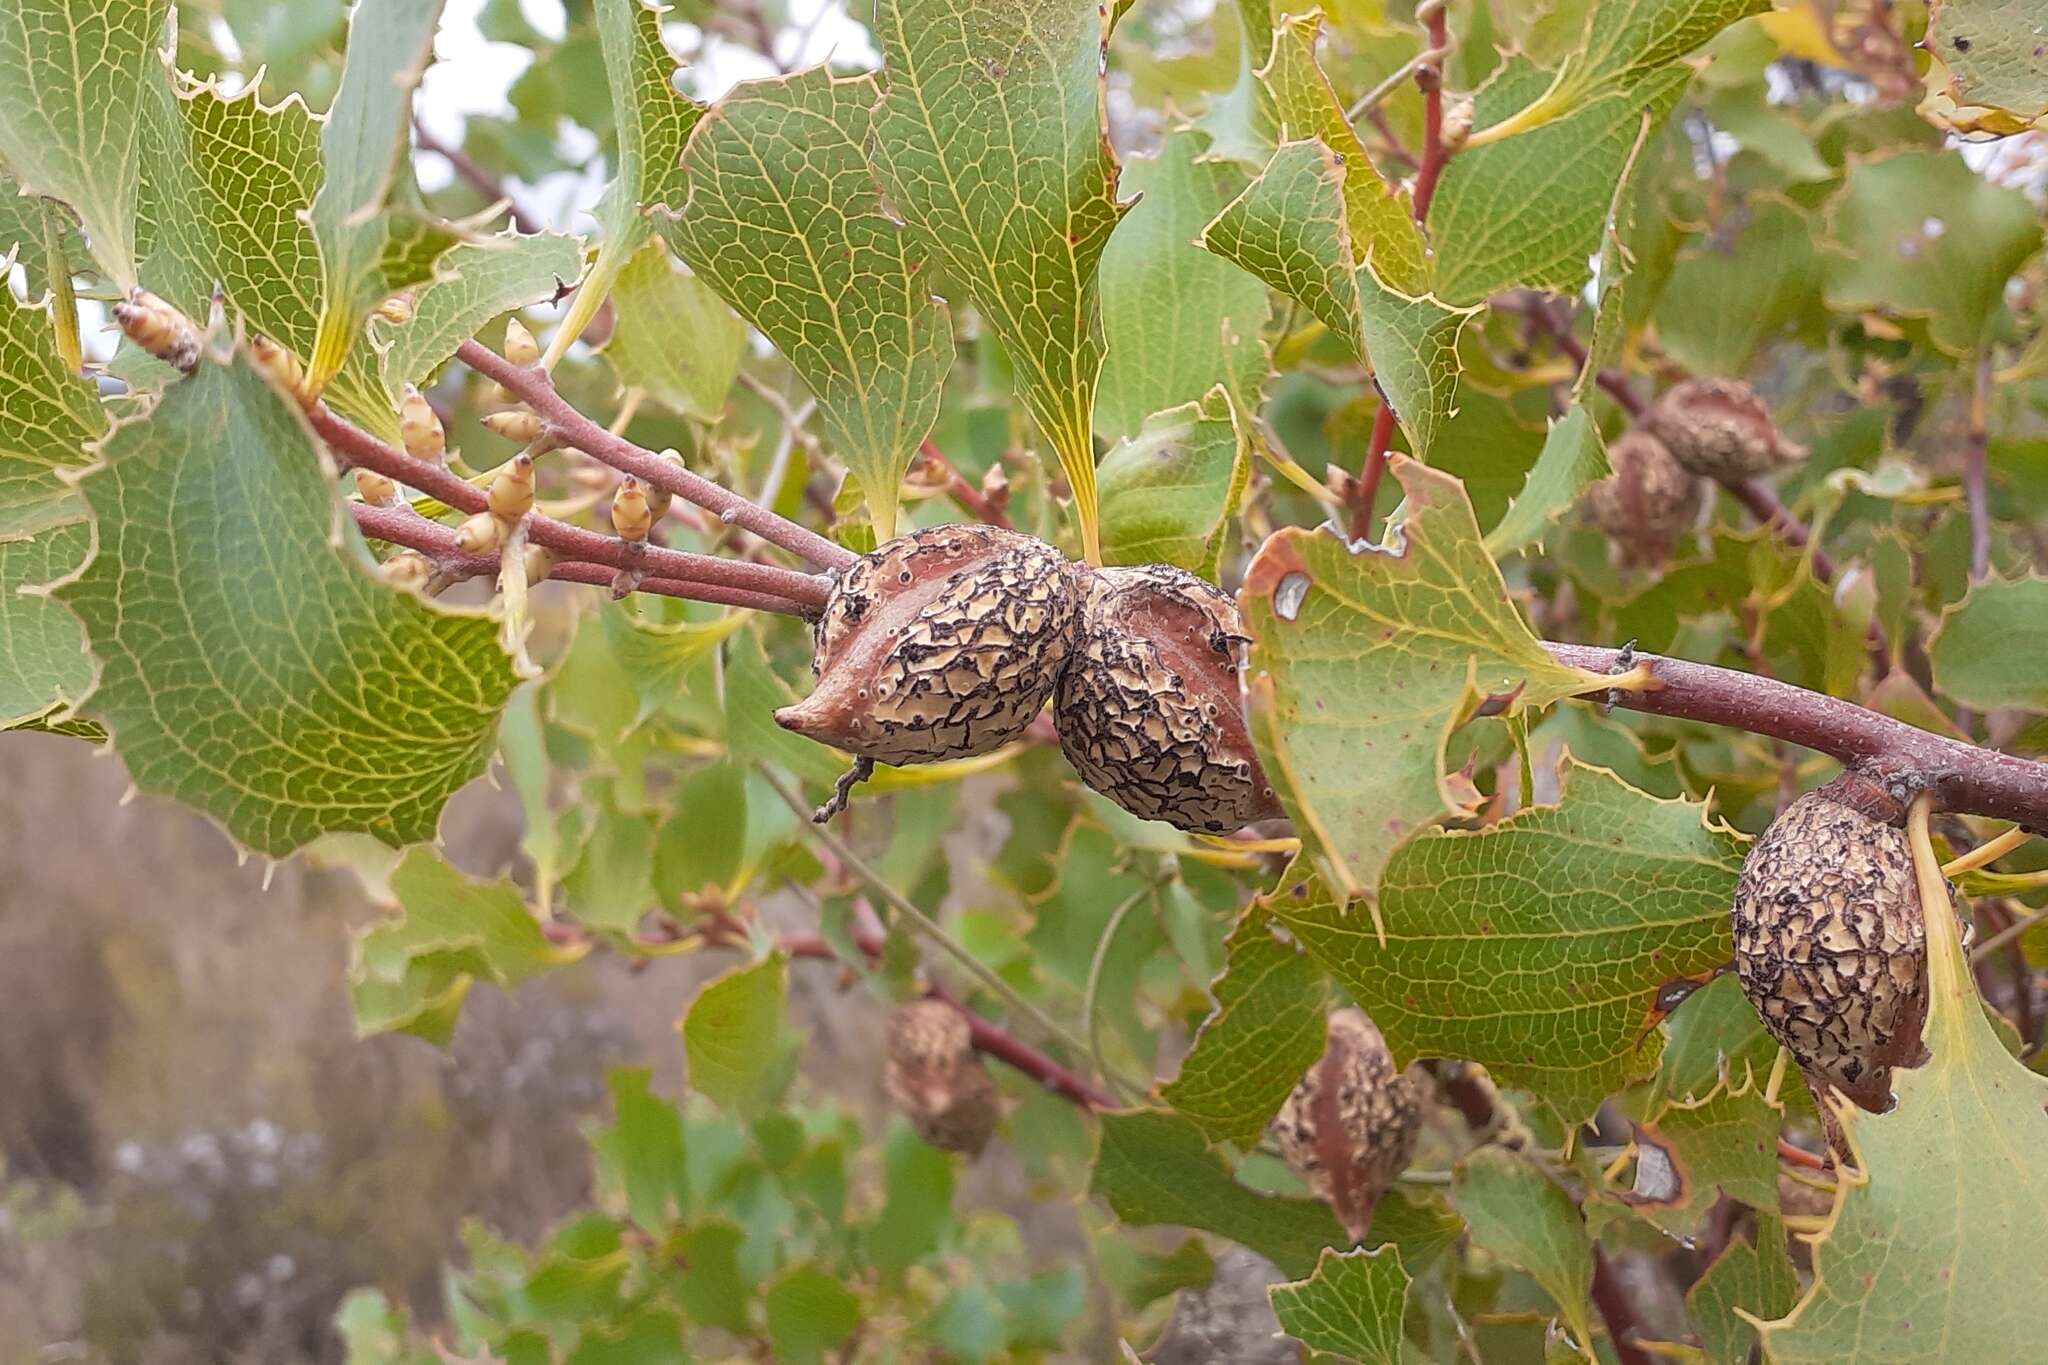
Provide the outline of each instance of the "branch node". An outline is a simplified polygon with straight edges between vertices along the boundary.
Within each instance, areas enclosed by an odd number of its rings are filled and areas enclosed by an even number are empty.
[[[852,766],[836,780],[832,796],[814,811],[812,817],[813,823],[822,825],[828,823],[833,816],[848,807],[852,788],[872,775],[875,765],[873,759],[865,756],[856,757]]]

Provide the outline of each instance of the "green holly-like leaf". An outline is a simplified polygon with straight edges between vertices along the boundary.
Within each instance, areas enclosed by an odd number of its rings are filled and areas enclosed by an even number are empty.
[[[603,351],[622,385],[643,390],[674,410],[706,422],[717,422],[736,375],[746,340],[746,327],[712,288],[674,259],[660,240],[648,239],[617,276],[612,297],[616,312],[615,328]],[[690,337],[690,345],[677,345],[677,337]]]
[[[775,1359],[798,1365],[820,1361],[849,1336],[861,1322],[861,1302],[836,1279],[815,1265],[804,1264],[789,1269],[768,1285],[764,1295],[768,1333]]]
[[[655,204],[678,209],[687,199],[687,180],[680,161],[688,138],[704,112],[702,106],[679,93],[674,82],[678,66],[661,36],[660,10],[641,0],[595,0],[595,15],[618,144],[617,174],[595,214],[604,235],[596,258],[549,346],[548,361],[553,364],[583,331],[653,230],[647,212]]]
[[[1282,1330],[1312,1349],[1353,1359],[1361,1365],[1399,1365],[1402,1359],[1403,1317],[1410,1279],[1397,1248],[1389,1245],[1370,1251],[1361,1249],[1346,1252],[1324,1249],[1313,1275],[1304,1281],[1272,1287],[1267,1293]]]
[[[1288,528],[1270,538],[1248,569],[1240,600],[1254,644],[1249,669],[1255,741],[1281,799],[1333,885],[1346,899],[1371,890],[1392,850],[1422,825],[1447,812],[1470,812],[1478,798],[1471,782],[1446,765],[1451,735],[1485,704],[1504,715],[1598,688],[1596,676],[1560,665],[1546,652],[1514,609],[1496,565],[1483,546],[1469,502],[1457,479],[1396,455],[1389,466],[1406,493],[1406,516],[1390,533],[1388,547],[1350,547],[1330,532]]]
[[[1203,157],[1208,139],[1185,126],[1168,134],[1156,156],[1126,161],[1119,187],[1139,197],[1105,247],[1100,267],[1102,319],[1107,352],[1096,397],[1095,426],[1104,437],[1132,437],[1150,415],[1201,398],[1221,383],[1242,410],[1254,411],[1271,367],[1262,335],[1270,313],[1269,293],[1257,282],[1194,244],[1194,239],[1234,195],[1237,178],[1226,165]],[[1108,504],[1107,469],[1101,472]]]
[[[1103,558],[1109,564],[1171,563],[1215,580],[1230,524],[1250,475],[1249,448],[1235,409],[1220,387],[1201,401],[1184,404],[1148,417],[1137,434],[1115,445],[1100,464]]]
[[[518,308],[551,302],[563,289],[578,282],[583,269],[583,247],[579,237],[548,233],[525,236],[513,232],[453,247],[440,261],[440,278],[419,290],[412,319],[382,333],[381,373],[384,392],[393,410],[406,384],[423,382],[465,342],[497,316]]]
[[[1926,320],[1932,342],[1953,357],[1974,354],[2001,306],[2006,280],[2042,243],[2042,230],[2035,208],[2021,191],[1993,185],[1975,172],[1952,150],[1909,150],[1878,159],[1856,162],[1830,205],[1823,261],[1828,306],[1838,310],[1880,309]]]
[[[1659,343],[1680,363],[1697,374],[1745,374],[1758,349],[1815,305],[1820,283],[1819,261],[1809,218],[1788,201],[1754,194],[1747,200],[1748,220],[1725,239],[1720,232],[1680,254],[1658,299],[1654,314]]]
[[[2048,578],[2029,577],[2015,580],[1987,579],[1973,584],[1964,599],[1946,610],[1929,649],[1938,689],[1961,704],[1987,710],[2012,707],[2048,713],[2048,679],[2038,662],[2048,655]]]
[[[78,619],[39,590],[77,569],[91,553],[91,527],[82,521],[47,529],[24,539],[0,540],[0,732],[36,722],[85,694],[92,684],[93,667]]]
[[[1593,1273],[1592,1248],[1581,1211],[1570,1195],[1529,1162],[1499,1147],[1483,1147],[1461,1161],[1455,1170],[1450,1201],[1464,1218],[1474,1244],[1529,1272],[1552,1298],[1580,1345],[1589,1347],[1591,1340],[1587,1308]]]
[[[282,857],[322,834],[359,830],[394,845],[429,839],[448,796],[485,768],[499,714],[517,679],[489,615],[445,610],[380,585],[336,532],[338,512],[318,446],[298,412],[247,361],[211,362],[165,394],[151,413],[118,426],[101,446],[103,460],[79,484],[97,524],[98,554],[58,595],[82,619],[101,670],[94,690],[79,709],[111,730],[137,785],[199,807],[254,851]]]
[[[564,876],[563,887],[569,908],[588,928],[621,937],[631,937],[645,913],[657,902],[653,884],[655,825],[652,816],[605,806],[597,811],[577,864]]]
[[[684,1124],[676,1106],[651,1093],[652,1072],[644,1068],[620,1068],[607,1075],[616,1118],[612,1126],[594,1135],[591,1146],[612,1182],[622,1192],[629,1215],[644,1230],[656,1236],[665,1233],[678,1215],[691,1208]]]
[[[1762,1214],[1757,1221],[1754,1244],[1737,1237],[1685,1295],[1708,1365],[1750,1365],[1758,1340],[1756,1329],[1738,1313],[1753,1319],[1781,1316],[1795,1304],[1799,1292],[1798,1281],[1788,1257],[1784,1225],[1778,1218]]]
[[[454,230],[411,209],[388,207],[408,151],[413,90],[432,56],[432,41],[445,0],[358,0],[350,15],[349,37],[340,88],[320,128],[324,176],[308,215],[322,270],[321,308],[315,340],[307,364],[307,383],[314,393],[323,388],[358,343],[371,310],[390,296],[429,280],[440,257],[461,239]]]
[[[1764,1077],[1746,1069],[1723,1080],[1704,1097],[1648,1102],[1646,1092],[1624,1097],[1623,1108],[1637,1124],[1638,1152],[1636,1189],[1623,1197],[1642,1216],[1679,1238],[1697,1235],[1710,1208],[1720,1194],[1766,1213],[1778,1210],[1777,1145],[1783,1110],[1763,1097]]]
[[[1988,110],[1993,117],[1981,119],[1981,126],[1997,133],[2014,133],[2048,115],[2048,30],[2038,9],[2026,0],[1933,0],[1923,45],[1949,72],[1948,92],[1958,105]]]
[[[693,1000],[682,1022],[690,1086],[724,1108],[748,1112],[772,1100],[788,1080],[794,1055],[786,1024],[787,959],[777,952],[757,962],[729,971],[706,986]]]
[[[1199,1229],[1239,1242],[1267,1257],[1293,1278],[1307,1277],[1324,1247],[1343,1244],[1344,1235],[1323,1203],[1258,1193],[1237,1182],[1191,1120],[1166,1111],[1140,1110],[1103,1115],[1099,1150],[1089,1188],[1123,1221],[1133,1225],[1167,1224]]]
[[[106,420],[93,383],[69,372],[58,352],[50,302],[23,303],[10,294],[0,301],[0,543],[81,520],[84,511],[75,492],[59,476],[59,471],[75,469],[88,462],[87,446],[104,434]],[[0,587],[30,580],[0,579]]]
[[[1691,74],[1685,68],[1663,68],[1575,104],[1567,115],[1511,137],[1466,148],[1447,163],[1430,213],[1431,237],[1436,247],[1434,284],[1446,303],[1470,304],[1508,287],[1535,287],[1574,292],[1588,281],[1590,261],[1599,253],[1614,194],[1648,127],[1654,130],[1678,99]],[[1549,74],[1518,58],[1475,96],[1475,128],[1506,122],[1543,88]]]
[[[61,200],[79,214],[100,269],[124,288],[136,282],[136,217],[143,148],[141,132],[151,84],[162,80],[156,52],[164,36],[171,0],[13,0],[0,9],[0,158],[27,191]]]
[[[633,604],[620,603],[601,613],[602,629],[616,665],[639,698],[639,709],[634,724],[644,723],[680,692],[689,673],[704,656],[746,623],[747,617],[737,611],[709,621],[667,624],[642,616]]]
[[[895,536],[899,488],[906,465],[936,418],[954,347],[950,323],[902,229],[884,211],[865,158],[876,87],[873,76],[839,79],[822,65],[785,78],[744,84],[713,107],[696,126],[683,157],[690,195],[679,216],[657,216],[657,227],[679,256],[776,346],[817,396],[819,420],[831,449],[842,458],[865,495],[878,542]]]
[[[1217,1007],[1203,1023],[1177,1077],[1160,1089],[1161,1098],[1209,1139],[1248,1145],[1256,1141],[1292,1088],[1317,1061],[1324,1047],[1325,992],[1320,972],[1296,945],[1277,936],[1269,916],[1256,909],[1245,914],[1226,942],[1227,966],[1212,988]]]
[[[586,949],[551,945],[510,880],[482,882],[461,874],[430,848],[412,848],[390,876],[399,913],[362,931],[354,943],[350,967],[350,990],[359,1034],[392,1031],[412,1033],[440,1045],[449,1041],[467,991],[479,979],[507,990],[544,969],[577,960]]]
[[[2007,1359],[2033,1329],[2032,1312],[2048,1293],[2048,1258],[2041,1255],[2041,1228],[2048,1223],[2048,1082],[2009,1055],[1981,1005],[1945,886],[1930,851],[1923,846],[1914,860],[1927,937],[1929,1010],[1923,1036],[1933,1060],[1894,1077],[1896,1107],[1881,1117],[1837,1105],[1853,1154],[1853,1170],[1839,1170],[1840,1192],[1826,1232],[1815,1240],[1813,1288],[1787,1316],[1761,1325],[1766,1357],[1783,1365],[1893,1365]]]
[[[1588,486],[1611,473],[1603,440],[1588,408],[1577,404],[1549,428],[1541,453],[1521,489],[1500,521],[1484,538],[1487,551],[1498,558],[1539,543],[1551,525],[1575,506]]]
[[[890,202],[917,243],[969,297],[1001,342],[1015,373],[1019,398],[1053,448],[1071,488],[1086,556],[1099,560],[1097,499],[1091,422],[1104,345],[1098,298],[1098,262],[1123,210],[1117,199],[1115,162],[1101,120],[1104,14],[1092,0],[1021,0],[994,6],[967,0],[878,0],[872,27],[885,56],[883,95],[874,112],[870,156]]]

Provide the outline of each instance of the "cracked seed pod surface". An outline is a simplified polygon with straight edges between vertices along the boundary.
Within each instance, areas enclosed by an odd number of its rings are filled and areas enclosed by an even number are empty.
[[[1328,1202],[1350,1236],[1364,1238],[1375,1203],[1410,1161],[1422,1126],[1422,1086],[1397,1069],[1381,1033],[1362,1009],[1346,1008],[1329,1016],[1326,1052],[1294,1088],[1271,1124],[1282,1157],[1318,1197]]]
[[[1738,882],[1732,915],[1738,972],[1745,992],[1773,1037],[1786,1046],[1814,1086],[1832,1085],[1863,1109],[1881,1113],[1890,1107],[1892,1070],[1918,1065],[1924,1054],[1920,1036],[1927,1008],[1925,927],[1904,832],[1852,806],[1856,788],[1835,783],[1799,798],[1778,817],[1750,850]]]
[[[885,1094],[907,1116],[923,1141],[945,1150],[977,1155],[988,1142],[1001,1115],[998,1091],[979,1055],[972,1050],[969,1025],[958,1009],[939,999],[922,999],[901,1004],[891,1012],[886,1025]]]
[[[1708,377],[1685,380],[1667,391],[1650,409],[1644,422],[1683,467],[1701,475],[1719,479],[1743,479],[1804,459],[1807,448],[1786,438],[1777,428],[1764,402],[1745,382]]]
[[[1054,714],[1063,752],[1087,784],[1140,818],[1162,820],[1184,830],[1222,834],[1280,810],[1254,752],[1245,721],[1239,675],[1245,638],[1235,602],[1218,588],[1179,568],[1157,564],[1094,570],[1084,581],[1074,653],[1058,683]]]
[[[1700,477],[1683,467],[1656,436],[1641,428],[1623,434],[1608,450],[1611,475],[1594,483],[1587,493],[1587,507],[1595,523],[1619,545],[1625,563],[1654,566],[1665,562],[1676,539],[1696,523],[1706,499]]]
[[[813,670],[819,680],[807,699],[775,712],[777,722],[792,731],[867,758],[902,765],[985,754],[1019,737],[1048,700],[1069,653],[1076,612],[1073,567],[1054,547],[1027,535],[986,525],[959,524],[926,529],[892,540],[842,571],[814,629]]]

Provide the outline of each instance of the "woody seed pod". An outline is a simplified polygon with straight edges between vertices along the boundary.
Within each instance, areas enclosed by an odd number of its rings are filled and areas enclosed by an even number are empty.
[[[446,449],[445,433],[437,414],[416,387],[407,385],[399,411],[399,426],[402,443],[409,454],[419,460],[438,463],[445,459]]]
[[[183,372],[190,373],[196,366],[201,353],[202,339],[197,327],[178,310],[150,291],[137,287],[112,309],[114,319],[128,339],[145,352]]]
[[[615,532],[626,541],[641,542],[646,541],[652,525],[652,514],[649,500],[643,487],[637,479],[629,476],[622,480],[613,500],[610,515]]]
[[[492,513],[485,510],[470,517],[457,527],[455,545],[462,553],[476,555],[493,553],[503,544],[504,524]]]
[[[985,754],[1019,737],[1048,700],[1069,654],[1076,611],[1072,565],[1055,548],[1027,535],[981,524],[954,524],[914,532],[886,543],[841,571],[814,629],[813,670],[819,681],[807,699],[774,713],[782,727],[872,760],[902,765]]]
[[[492,513],[508,521],[516,521],[532,510],[535,498],[535,483],[534,462],[528,454],[521,453],[503,467],[493,479],[487,497],[488,506]]]
[[[485,415],[481,423],[494,434],[519,443],[531,443],[540,437],[544,426],[538,416],[530,412],[518,410],[510,410]]]
[[[1273,1121],[1272,1130],[1284,1160],[1328,1204],[1353,1239],[1362,1239],[1370,1224],[1373,1206],[1411,1160],[1422,1120],[1422,1089],[1396,1068],[1380,1031],[1362,1010],[1348,1007],[1329,1016],[1326,1052],[1294,1088]]]
[[[1233,599],[1200,578],[1169,565],[1098,569],[1085,576],[1075,650],[1057,685],[1054,712],[1063,752],[1084,781],[1131,813],[1193,831],[1224,834],[1280,809],[1254,753],[1244,717],[1238,670],[1246,637]]]
[[[523,367],[530,367],[538,363],[541,357],[541,350],[533,335],[517,318],[513,317],[507,320],[505,336],[505,358],[512,364]]]
[[[1736,890],[1732,914],[1738,972],[1744,989],[1772,1036],[1787,1047],[1817,1092],[1830,1085],[1866,1111],[1883,1112],[1891,1106],[1891,1071],[1920,1064],[1927,1003],[1925,926],[1905,834],[1879,816],[1896,815],[1896,804],[1861,779],[1846,776],[1794,801],[1750,848]]]
[[[1594,521],[1619,547],[1624,563],[1654,566],[1664,563],[1676,538],[1694,526],[1706,499],[1699,477],[1681,466],[1657,437],[1640,429],[1629,431],[1614,442],[1608,453],[1612,473],[1589,488],[1586,503]]]
[[[266,336],[257,334],[250,337],[249,344],[252,359],[278,386],[294,396],[300,395],[304,389],[305,375],[303,364],[295,354]]]
[[[397,552],[378,566],[378,572],[385,582],[395,587],[412,590],[424,587],[435,571],[432,561],[418,551],[408,549]]]
[[[354,473],[355,486],[363,501],[374,507],[389,507],[397,500],[397,486],[393,480],[373,470],[359,467]]]
[[[886,1024],[887,1057],[883,1079],[886,1096],[908,1117],[922,1140],[944,1150],[978,1155],[991,1136],[1001,1113],[997,1089],[978,1054],[972,1050],[969,1025],[955,1007],[938,999],[921,999],[896,1006]]]
[[[1722,480],[1744,479],[1804,458],[1807,448],[1784,437],[1772,420],[1766,405],[1747,384],[1734,380],[1710,377],[1689,379],[1671,388],[1654,404],[1644,419],[1650,431],[1659,438],[1681,465],[1695,473]]]

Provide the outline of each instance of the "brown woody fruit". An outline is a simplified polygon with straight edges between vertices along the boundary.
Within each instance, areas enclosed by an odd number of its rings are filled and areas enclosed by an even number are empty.
[[[125,299],[114,306],[112,315],[124,334],[139,348],[186,374],[197,366],[202,347],[202,337],[196,326],[177,309],[150,291],[138,287],[131,290]]]
[[[959,524],[921,530],[886,543],[841,571],[814,629],[813,670],[819,681],[807,698],[774,714],[787,729],[868,759],[902,765],[985,754],[1021,736],[1051,695],[1070,651],[1076,610],[1073,568],[1055,548],[1028,535],[980,524]]]
[[[1668,557],[1675,539],[1695,525],[1705,501],[1701,479],[1678,463],[1663,442],[1646,430],[1636,429],[1623,434],[1608,450],[1612,473],[1591,486],[1586,503],[1595,523],[1619,545],[1625,564],[1660,566]]]
[[[979,1055],[972,1049],[969,1025],[958,1009],[943,1001],[928,998],[897,1005],[886,1024],[885,1094],[909,1118],[921,1139],[944,1150],[977,1155],[987,1143],[1001,1114],[998,1092]]]
[[[1396,1069],[1383,1036],[1362,1009],[1346,1008],[1329,1016],[1326,1052],[1294,1088],[1273,1121],[1272,1130],[1284,1159],[1316,1196],[1327,1201],[1349,1235],[1361,1240],[1369,1227],[1374,1204],[1409,1163],[1422,1125],[1422,1087]]]
[[[1279,814],[1277,802],[1254,753],[1244,717],[1239,672],[1246,637],[1233,599],[1208,583],[1176,567],[1156,564],[1097,570],[1085,576],[1075,646],[1055,693],[1055,715],[1063,753],[1088,785],[1140,818],[1161,820],[1184,830],[1227,834],[1256,819]]]
[[[1695,473],[1720,480],[1741,480],[1805,458],[1807,448],[1786,438],[1777,428],[1763,402],[1747,384],[1734,380],[1711,377],[1688,379],[1669,389],[1652,407],[1643,421],[1683,467]]]
[[[1817,1093],[1830,1085],[1871,1113],[1890,1109],[1892,1069],[1919,1065],[1926,1054],[1920,1037],[1927,1010],[1925,926],[1906,835],[1888,821],[1897,805],[1863,779],[1846,776],[1794,801],[1750,848],[1736,890],[1732,916],[1739,980],[1772,1036],[1787,1047]]]

